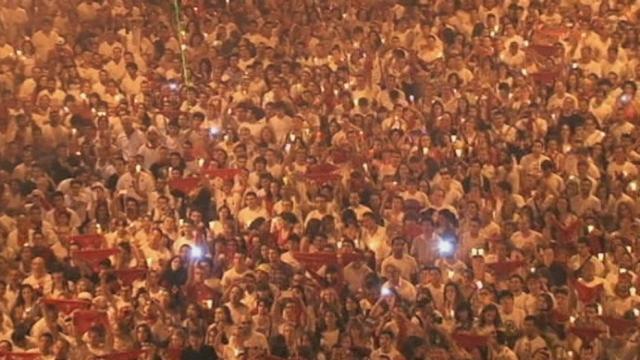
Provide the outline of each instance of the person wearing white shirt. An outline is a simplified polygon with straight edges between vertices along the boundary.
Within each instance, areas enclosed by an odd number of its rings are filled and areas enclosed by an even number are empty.
[[[342,272],[342,276],[344,280],[348,285],[349,289],[354,293],[363,288],[364,288],[366,278],[369,274],[373,273],[373,270],[363,262],[361,258],[357,257],[350,263],[344,267]],[[343,249],[347,246],[355,247],[350,241],[345,241],[342,243]]]
[[[365,248],[374,252],[376,261],[380,262],[389,254],[391,250],[389,245],[385,228],[376,224],[375,217],[371,212],[364,214],[362,222],[363,231],[362,236],[363,244]]]
[[[244,278],[245,275],[252,273],[252,271],[247,267],[246,260],[246,255],[240,252],[234,253],[233,262],[233,266],[229,270],[225,271],[222,277],[220,284],[226,291],[232,285],[237,283]]]
[[[274,115],[268,119],[268,124],[272,129],[276,138],[277,143],[283,144],[287,141],[287,137],[289,133],[293,128],[294,123],[291,118],[284,113],[283,104],[272,104],[274,111]]]
[[[119,84],[127,73],[125,61],[122,56],[122,48],[119,46],[115,46],[112,51],[111,60],[104,66],[104,70],[109,74],[111,79],[116,80]]]
[[[138,75],[138,68],[137,64],[131,62],[126,64],[126,73],[122,79],[120,86],[121,90],[129,97],[139,94],[142,90],[142,84],[146,81],[145,77]]]
[[[379,334],[379,339],[380,347],[373,351],[370,358],[372,360],[395,359],[402,359],[404,358],[394,345],[394,334],[389,330],[384,330]]]
[[[119,194],[124,194],[128,197],[134,198],[138,201],[143,202],[147,202],[147,194],[155,190],[155,183],[152,175],[142,170],[142,167],[134,160],[130,160],[128,166],[128,171],[120,176],[116,184],[116,189]]]
[[[542,234],[536,231],[532,230],[530,225],[530,221],[528,217],[522,217],[519,221],[519,230],[514,233],[511,237],[511,241],[516,248],[521,249],[530,248],[534,248],[537,243],[542,239]]]
[[[35,48],[36,52],[36,58],[43,61],[46,61],[49,53],[55,46],[56,42],[59,38],[59,34],[53,29],[53,25],[51,20],[47,18],[42,20],[42,29],[35,32],[33,35],[31,40]]]
[[[536,322],[536,318],[533,316],[526,316],[524,324],[524,330],[525,336],[519,339],[516,343],[514,350],[519,359],[533,359],[535,354],[539,351],[547,347],[545,340],[539,334],[540,331]]]
[[[348,209],[352,210],[355,214],[358,221],[362,221],[362,218],[365,213],[373,211],[370,208],[360,203],[360,195],[356,192],[351,192],[348,199],[349,201],[349,205],[350,205]]]
[[[79,20],[86,22],[90,22],[95,20],[98,16],[99,11],[101,7],[99,3],[93,0],[85,0],[77,5],[76,9],[78,16]]]
[[[416,278],[416,275],[418,271],[418,265],[415,259],[411,256],[405,253],[405,240],[401,237],[397,237],[392,240],[392,255],[388,257],[382,262],[381,267],[382,270],[388,269],[390,265],[399,270],[401,277],[406,280],[411,281]],[[382,276],[389,277],[384,271]]]
[[[127,116],[120,119],[123,130],[116,139],[116,143],[122,151],[122,155],[125,160],[128,161],[134,158],[138,153],[140,147],[144,145],[146,141],[146,138],[143,132],[137,129],[133,125],[133,119]]]
[[[614,147],[613,156],[613,160],[607,168],[607,175],[611,178],[615,178],[618,176],[622,176],[629,179],[635,179],[638,175],[638,170],[636,165],[627,160],[627,156],[625,150],[623,146],[619,145]]]
[[[334,215],[330,208],[327,198],[321,194],[316,195],[314,205],[315,205],[315,209],[309,212],[306,217],[304,223],[305,228],[312,219],[321,220],[326,216],[330,215]]]
[[[39,291],[45,294],[51,293],[53,282],[51,275],[46,272],[45,264],[45,260],[41,257],[35,257],[31,262],[31,275],[24,279],[22,283],[25,284],[30,285],[34,290]]]
[[[6,59],[7,58],[11,58],[15,57],[15,50],[11,45],[7,43],[7,39],[5,35],[4,34],[0,34],[0,60]]]
[[[516,68],[520,67],[524,64],[526,55],[520,48],[519,43],[515,41],[509,42],[509,48],[505,50],[500,53],[500,57],[505,64],[512,68]]]
[[[253,221],[259,218],[269,219],[269,216],[267,212],[263,207],[259,205],[256,193],[250,190],[245,196],[246,206],[239,211],[237,218],[241,228],[245,229],[249,227]]]
[[[388,276],[388,281],[383,284],[381,292],[383,296],[398,296],[402,300],[412,303],[415,302],[417,295],[417,291],[414,285],[410,281],[403,279],[400,275],[400,270],[390,263],[383,270]]]

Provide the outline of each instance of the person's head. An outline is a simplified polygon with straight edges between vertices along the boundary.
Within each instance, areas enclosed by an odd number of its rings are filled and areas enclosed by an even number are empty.
[[[44,355],[46,354],[50,354],[52,349],[51,348],[53,344],[53,338],[51,334],[52,333],[47,332],[42,334],[38,337],[37,345],[39,352]]]
[[[193,349],[198,349],[203,345],[204,339],[204,335],[201,330],[197,329],[194,329],[189,332],[188,338],[188,342],[189,346]]]
[[[247,207],[251,208],[255,208],[257,205],[257,196],[255,192],[249,192],[245,195],[245,199]]]
[[[54,359],[58,360],[67,359],[68,359],[70,346],[68,341],[61,337],[58,337],[58,338],[53,345],[52,351],[53,353]]]
[[[525,317],[523,328],[525,335],[531,338],[532,338],[538,335],[539,328],[535,316],[528,315],[530,316]]]
[[[383,330],[380,334],[379,338],[379,342],[380,348],[384,350],[382,351],[388,352],[393,346],[394,336],[393,332],[392,332],[388,330]]]
[[[405,242],[404,238],[400,237],[397,237],[392,240],[392,250],[394,257],[398,258],[402,258],[404,251],[405,246]]]
[[[386,273],[389,277],[389,281],[394,285],[398,285],[398,284],[400,280],[400,275],[401,273],[397,266],[391,264],[387,264],[385,269]]]
[[[244,296],[244,290],[239,286],[235,285],[230,289],[229,294],[229,298],[231,303],[234,304],[240,304]]]

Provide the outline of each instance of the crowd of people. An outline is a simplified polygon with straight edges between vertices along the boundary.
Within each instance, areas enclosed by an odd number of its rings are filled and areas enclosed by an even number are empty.
[[[631,0],[2,0],[0,10],[0,359],[111,359],[134,360],[222,359],[399,360],[442,359],[640,359],[640,196],[640,132],[638,121],[640,65],[640,2]]]

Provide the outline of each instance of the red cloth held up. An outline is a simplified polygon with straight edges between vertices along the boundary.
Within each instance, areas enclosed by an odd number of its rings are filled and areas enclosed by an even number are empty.
[[[135,268],[133,269],[116,270],[115,273],[116,275],[124,285],[130,285],[137,280],[141,280],[145,278],[147,273],[147,268]]]
[[[104,236],[100,234],[86,234],[84,235],[80,235],[72,236],[68,239],[70,244],[74,243],[78,245],[82,250],[91,249],[99,249],[104,242]]]
[[[4,360],[33,360],[42,358],[40,353],[15,352],[12,352],[8,353],[0,353],[0,357]]]
[[[311,253],[293,252],[293,257],[299,262],[307,267],[313,271],[316,271],[325,265],[336,264],[338,263],[338,258],[336,253],[330,252],[319,252]]]
[[[585,304],[590,304],[596,301],[600,296],[603,290],[602,283],[592,287],[585,284],[582,280],[579,279],[573,283],[577,293],[578,300]]]
[[[539,72],[531,74],[532,79],[536,82],[550,85],[554,83],[558,76],[558,72],[552,71],[539,71]]]
[[[513,272],[524,265],[524,261],[498,261],[498,262],[486,264],[493,271],[495,276],[502,278],[507,277]]]
[[[178,360],[181,358],[182,350],[181,348],[170,348],[168,349],[167,350],[167,360]]]
[[[146,354],[146,350],[136,350],[138,351],[118,352],[117,352],[105,355],[95,357],[98,360],[138,360],[142,355]]]
[[[575,335],[580,338],[583,342],[590,342],[597,338],[603,331],[599,329],[594,328],[582,327],[573,327],[569,329],[569,332]]]
[[[65,314],[69,314],[78,309],[87,309],[90,307],[91,303],[87,301],[82,300],[62,299],[53,299],[49,298],[43,300],[43,304],[51,305],[55,306],[57,309]]]
[[[339,168],[331,164],[318,164],[320,165],[315,165],[307,167],[307,173],[311,174],[312,173],[332,173],[338,170],[339,170]]]
[[[200,178],[190,177],[189,178],[173,179],[168,182],[170,189],[177,190],[187,194],[189,193],[198,187],[200,183]]]
[[[339,169],[335,166],[330,164],[317,164],[319,165],[310,166],[304,175],[304,178],[321,184],[323,183],[337,181],[342,178],[340,174],[335,172]]]
[[[364,256],[361,254],[353,252],[349,253],[338,253],[338,260],[340,265],[344,267],[348,265],[352,262],[358,260],[363,260]]]
[[[219,169],[213,168],[202,169],[202,175],[212,179],[215,178],[220,178],[224,180],[231,180],[242,171],[240,169],[228,168],[221,168]]]
[[[73,313],[73,323],[74,327],[79,334],[83,334],[85,333],[94,326],[101,325],[108,329],[109,323],[107,313],[103,311],[89,310],[78,310]]]
[[[76,261],[83,261],[87,263],[94,268],[98,266],[100,262],[101,262],[109,258],[109,257],[120,253],[120,250],[116,248],[109,248],[111,249],[93,250],[84,250],[76,251],[72,252],[72,258]]]
[[[460,333],[454,333],[451,338],[460,346],[466,349],[471,349],[483,346],[486,346],[488,338],[487,336],[483,336],[470,334]]]
[[[624,335],[635,327],[635,321],[622,318],[610,317],[603,317],[603,321],[608,325],[611,335]]]
[[[316,182],[321,184],[329,182],[333,182],[337,181],[341,179],[341,175],[332,173],[307,173],[304,175],[305,179]]]
[[[4,360],[29,360],[42,359],[42,354],[38,353],[16,352],[11,352],[9,353],[0,353],[0,358]]]

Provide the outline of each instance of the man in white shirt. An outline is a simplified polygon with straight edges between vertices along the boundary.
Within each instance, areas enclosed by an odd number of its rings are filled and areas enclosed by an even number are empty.
[[[111,60],[104,66],[104,70],[109,74],[111,79],[116,80],[119,84],[127,73],[126,64],[122,56],[123,52],[122,47],[116,45],[112,51]]]
[[[272,129],[275,135],[276,140],[279,144],[283,144],[287,141],[287,137],[292,129],[294,123],[291,118],[284,113],[284,103],[273,103],[271,104],[267,104],[273,106],[274,114],[268,120],[268,124]]]
[[[7,39],[5,35],[4,34],[0,34],[0,60],[2,60],[8,58],[12,58],[16,56],[15,51],[13,47],[9,44],[7,43]]]
[[[417,291],[415,287],[411,282],[404,279],[400,276],[400,270],[391,264],[388,264],[386,268],[382,270],[388,275],[388,281],[383,284],[381,292],[383,296],[398,296],[402,300],[412,303],[415,302],[417,295]]]
[[[270,218],[267,212],[258,202],[256,193],[250,190],[245,196],[245,200],[246,206],[239,211],[237,217],[241,228],[245,229],[249,227],[253,221],[261,217],[266,220]]]
[[[519,359],[532,359],[535,353],[547,347],[545,340],[539,334],[540,331],[538,325],[534,316],[526,316],[524,324],[524,330],[525,336],[521,338],[517,341],[514,349]]]
[[[31,275],[23,280],[23,284],[30,285],[36,291],[38,291],[44,294],[50,294],[52,289],[53,283],[51,275],[46,272],[45,264],[45,260],[41,257],[35,257],[31,262]]]
[[[42,28],[34,33],[31,40],[35,48],[36,58],[43,61],[46,61],[49,53],[54,48],[57,41],[59,37],[58,33],[53,29],[53,24],[50,18],[46,18],[42,20]]]
[[[258,354],[267,355],[269,352],[269,345],[265,335],[257,331],[253,330],[253,320],[251,315],[247,314],[241,316],[239,322],[237,323],[239,330],[239,335],[242,339],[244,347],[247,349],[251,349],[253,354],[257,351]],[[232,336],[229,340],[229,343],[233,344],[236,343]]]
[[[516,308],[513,294],[509,291],[504,290],[499,294],[498,299],[500,306],[500,315],[506,331],[511,334],[518,334],[523,327],[526,314],[521,308]]]
[[[400,271],[400,276],[409,281],[415,280],[418,269],[417,261],[411,256],[405,253],[405,240],[401,237],[397,237],[392,240],[392,255],[388,257],[382,262],[381,267],[383,271],[388,268],[388,265],[392,265]],[[382,276],[389,277],[384,271]]]
[[[146,202],[148,199],[147,194],[154,191],[155,185],[152,175],[145,171],[135,158],[129,161],[128,167],[128,171],[123,174],[118,180],[116,184],[116,189],[118,193],[124,194],[128,197],[133,198],[140,202]]]
[[[138,75],[138,66],[134,63],[131,62],[126,64],[126,73],[122,79],[120,86],[121,89],[127,96],[129,98],[138,94],[142,92],[142,84],[146,81],[145,77]]]
[[[233,266],[229,270],[225,271],[222,277],[221,282],[221,286],[226,290],[232,285],[243,279],[245,275],[253,272],[247,267],[246,260],[246,254],[239,252],[235,252],[233,259]]]
[[[362,228],[363,226],[362,237],[364,247],[374,252],[376,261],[380,262],[391,252],[385,228],[376,224],[375,215],[371,212],[363,214]]]
[[[342,271],[342,277],[347,284],[348,284],[349,290],[355,293],[356,292],[364,287],[366,278],[370,274],[374,272],[370,267],[366,265],[361,257],[356,257],[353,261],[344,267]],[[342,242],[342,246],[343,250],[347,247],[352,247],[354,246],[352,242],[348,240]]]
[[[372,212],[370,208],[360,203],[360,195],[356,192],[351,192],[349,195],[349,205],[350,205],[348,209],[352,210],[355,214],[358,221],[362,221],[362,218],[365,213],[370,212]]]
[[[592,212],[599,213],[602,209],[602,205],[600,199],[593,195],[592,194],[592,190],[593,186],[591,181],[587,178],[580,179],[580,194],[574,196],[570,198],[570,202],[571,208],[575,213],[576,215],[581,216],[588,212]]]
[[[380,347],[379,347],[371,353],[371,360],[379,360],[400,359],[404,358],[394,345],[394,334],[388,330],[384,330],[380,333],[379,340]]]

